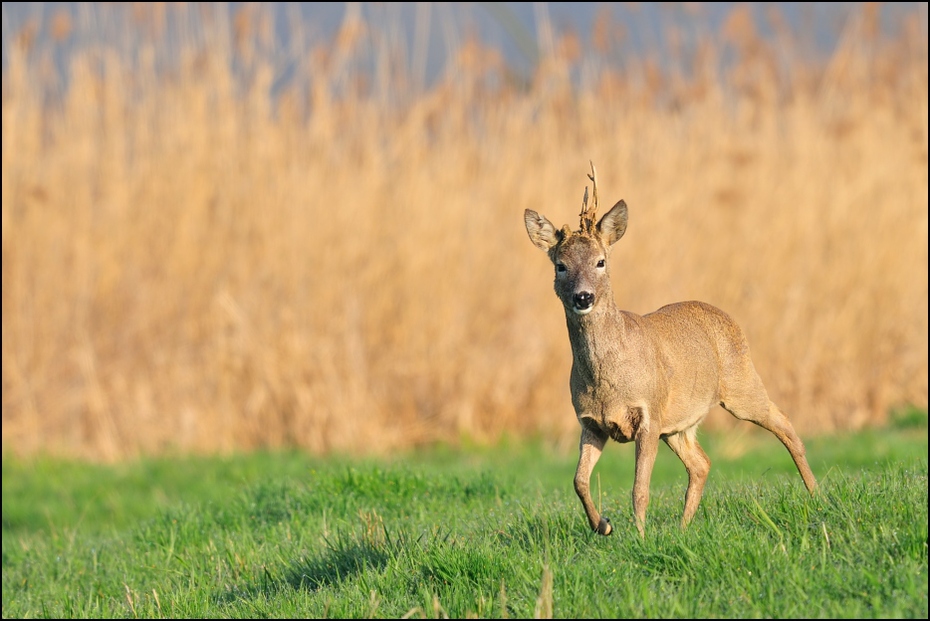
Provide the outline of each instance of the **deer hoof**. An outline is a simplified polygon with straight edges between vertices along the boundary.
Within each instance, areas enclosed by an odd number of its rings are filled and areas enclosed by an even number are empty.
[[[605,517],[601,517],[599,524],[596,530],[598,534],[606,536],[611,534],[612,530],[612,526],[609,518]]]

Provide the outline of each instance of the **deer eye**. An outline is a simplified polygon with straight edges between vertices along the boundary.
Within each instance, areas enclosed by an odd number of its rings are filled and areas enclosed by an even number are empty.
[[[605,261],[602,259],[597,262],[597,266],[598,268],[602,268],[605,267]]]
[[[560,263],[559,262],[556,266],[557,273],[558,272],[565,272],[567,268],[564,264]]]

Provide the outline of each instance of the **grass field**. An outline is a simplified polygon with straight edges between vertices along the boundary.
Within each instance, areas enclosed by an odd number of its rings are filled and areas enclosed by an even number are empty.
[[[786,451],[771,435],[756,432],[709,434],[702,439],[714,464],[701,508],[689,530],[678,529],[685,482],[684,470],[669,450],[661,450],[655,471],[646,539],[640,540],[633,526],[629,499],[634,455],[631,446],[610,444],[595,473],[594,488],[617,530],[607,539],[590,532],[571,486],[575,450],[540,442],[457,449],[439,447],[384,459],[316,458],[297,452],[260,453],[224,458],[158,458],[108,466],[52,459],[26,460],[3,458],[3,617],[211,617],[218,618],[351,617],[611,617],[926,618],[928,610],[927,516],[927,432],[925,412],[918,426],[808,439],[808,456],[822,487],[821,497],[808,497]]]
[[[294,446],[315,454],[385,452],[466,438],[492,444],[505,435],[541,434],[554,441],[573,442],[576,428],[567,390],[570,356],[562,310],[553,295],[551,265],[527,240],[522,213],[530,207],[560,224],[575,223],[592,159],[603,203],[627,200],[631,225],[610,260],[619,307],[641,314],[678,300],[700,299],[722,307],[744,327],[767,390],[803,434],[881,427],[894,407],[928,407],[928,91],[926,5],[863,4],[839,27],[836,47],[821,57],[811,54],[804,33],[789,30],[775,5],[736,5],[720,32],[710,32],[701,3],[662,4],[663,24],[617,19],[608,5],[589,32],[561,31],[539,7],[537,68],[523,80],[513,75],[500,52],[469,36],[467,15],[452,20],[449,10],[482,10],[482,3],[349,3],[341,30],[327,37],[292,18],[286,46],[276,35],[267,4],[213,3],[82,3],[72,15],[62,4],[36,7],[36,19],[17,26],[4,18],[2,162],[2,414],[4,454],[77,456],[102,462],[172,453],[219,454]],[[448,43],[446,64],[432,84],[416,79],[426,59],[399,34],[400,12],[414,7]],[[667,47],[643,51],[630,43],[652,31]],[[711,416],[707,428],[727,429],[730,417]]]

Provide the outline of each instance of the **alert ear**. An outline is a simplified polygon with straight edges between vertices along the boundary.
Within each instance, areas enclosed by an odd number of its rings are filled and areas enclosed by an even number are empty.
[[[559,242],[559,235],[555,227],[545,217],[530,209],[526,209],[524,215],[526,229],[530,239],[534,245],[542,250],[547,252]]]
[[[627,227],[628,216],[628,212],[626,204],[624,200],[620,200],[600,219],[597,228],[603,242],[606,246],[610,246],[620,239],[624,234]]]

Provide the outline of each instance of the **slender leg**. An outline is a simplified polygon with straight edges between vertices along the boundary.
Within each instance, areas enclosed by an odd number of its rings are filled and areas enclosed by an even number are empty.
[[[601,517],[591,498],[590,489],[590,479],[592,471],[600,456],[608,437],[600,431],[583,426],[580,439],[579,458],[574,480],[574,488],[582,503],[591,528],[602,535],[609,535],[613,529],[608,518]]]
[[[632,498],[635,521],[641,536],[645,537],[645,525],[646,513],[649,501],[649,489],[651,476],[657,453],[659,436],[652,433],[646,433],[636,438],[635,474]]]
[[[805,448],[786,415],[770,400],[760,379],[756,376],[752,389],[729,397],[721,405],[738,419],[750,421],[774,434],[788,450],[811,496],[815,493],[817,486],[816,480],[806,459]]]
[[[817,482],[807,461],[805,447],[788,419],[773,402],[769,402],[767,415],[751,421],[773,433],[783,444],[789,452],[810,494],[814,496],[817,486]]]
[[[665,442],[682,461],[688,474],[688,485],[685,497],[684,511],[681,524],[682,528],[688,525],[696,513],[710,469],[711,461],[696,440],[696,429],[693,428],[665,438]]]

